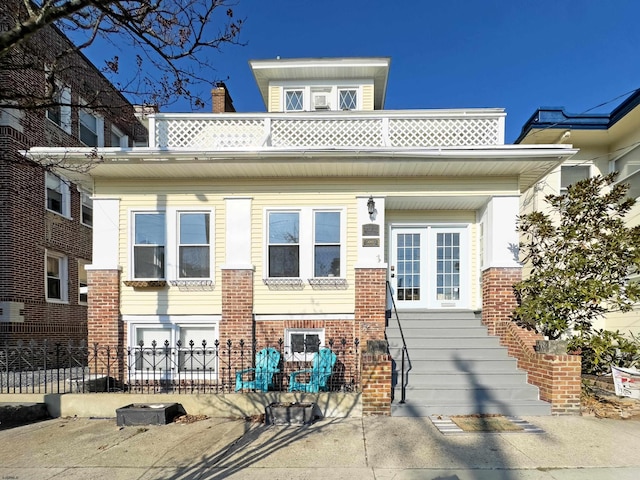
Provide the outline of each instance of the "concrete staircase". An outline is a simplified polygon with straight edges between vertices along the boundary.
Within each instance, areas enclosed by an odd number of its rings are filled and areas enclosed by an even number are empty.
[[[507,355],[507,348],[500,346],[498,337],[490,336],[477,315],[470,311],[448,311],[442,312],[412,311],[398,313],[407,346],[410,369],[408,373],[405,403],[401,403],[401,361],[402,341],[398,324],[393,314],[386,331],[390,352],[394,361],[394,399],[392,403],[392,416],[418,417],[433,415],[461,415],[481,413],[511,415],[551,415],[551,405],[539,399],[538,387],[528,384],[526,372],[517,369],[516,360]]]

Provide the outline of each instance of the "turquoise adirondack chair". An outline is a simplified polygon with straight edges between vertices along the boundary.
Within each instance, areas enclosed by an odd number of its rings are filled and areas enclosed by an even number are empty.
[[[255,363],[255,368],[247,368],[236,372],[236,385],[235,390],[250,389],[266,392],[273,386],[273,375],[280,371],[278,367],[280,360],[280,352],[274,348],[269,347],[261,350],[256,354]],[[254,380],[243,380],[243,376],[254,371]]]
[[[337,359],[336,354],[328,348],[323,348],[313,355],[312,368],[293,372],[290,374],[289,391],[299,391],[313,393],[328,390],[327,383]],[[297,381],[297,377],[305,374],[309,374],[309,382],[307,383]]]

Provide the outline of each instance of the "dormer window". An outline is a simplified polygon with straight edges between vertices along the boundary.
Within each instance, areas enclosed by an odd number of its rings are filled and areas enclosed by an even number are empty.
[[[357,89],[339,89],[339,110],[356,110],[358,105],[357,98]]]
[[[303,91],[304,90],[299,89],[295,90],[287,90],[285,93],[285,111],[303,111],[303,98],[304,100]]]

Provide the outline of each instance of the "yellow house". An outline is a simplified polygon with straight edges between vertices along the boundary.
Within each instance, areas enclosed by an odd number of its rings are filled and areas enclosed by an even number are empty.
[[[628,196],[636,199],[640,198],[640,129],[640,91],[636,91],[607,114],[572,114],[559,107],[548,107],[538,109],[525,124],[516,143],[523,145],[545,144],[550,142],[568,144],[579,149],[575,156],[564,162],[539,182],[525,192],[522,198],[522,208],[525,212],[544,208],[544,197],[548,194],[561,194],[567,186],[579,180],[598,175],[606,175],[611,172],[618,172],[617,182],[629,184]],[[594,326],[627,334],[640,335],[640,306],[633,311],[628,313],[610,312]],[[640,204],[636,204],[627,217],[627,224],[634,227],[640,223]]]
[[[515,224],[521,195],[577,152],[568,145],[504,145],[505,112],[501,109],[384,110],[390,58],[312,58],[250,61],[251,67],[267,111],[263,113],[158,113],[148,115],[149,147],[101,149],[88,161],[86,149],[31,149],[30,156],[59,156],[71,165],[93,162],[88,176],[80,179],[90,184],[94,193],[94,260],[90,268],[90,341],[136,351],[152,343],[171,346],[228,345],[229,362],[215,374],[229,389],[240,345],[276,346],[280,352],[280,388],[292,387],[285,374],[305,362],[308,367],[321,345],[336,350],[341,371],[330,390],[360,389],[363,354],[375,352],[387,340],[393,375],[391,414],[476,413],[480,412],[549,413],[550,409],[494,336],[497,322],[509,320],[511,286],[520,275]],[[185,366],[160,355],[167,364],[163,376],[175,378]],[[141,375],[143,354],[125,364],[126,375]],[[253,352],[243,357],[250,364]]]

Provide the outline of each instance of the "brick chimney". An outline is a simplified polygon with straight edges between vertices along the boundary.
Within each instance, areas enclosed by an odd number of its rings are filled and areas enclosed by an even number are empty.
[[[213,113],[220,113],[235,112],[232,99],[224,82],[218,82],[215,87],[212,91],[212,109]]]

